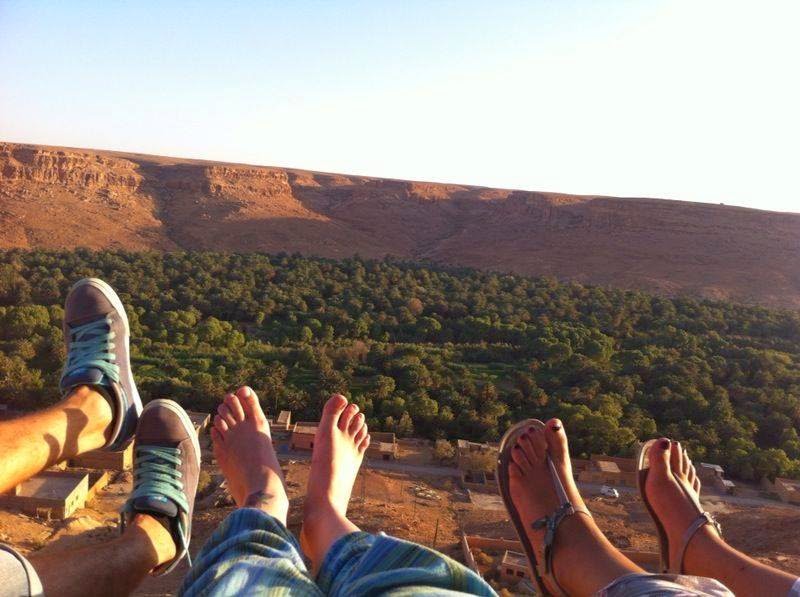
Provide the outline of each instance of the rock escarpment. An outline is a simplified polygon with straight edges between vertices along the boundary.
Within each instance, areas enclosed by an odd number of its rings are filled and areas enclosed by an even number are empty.
[[[373,178],[112,152],[0,143],[0,248],[71,248],[76,247],[172,250],[285,251],[332,257],[361,256],[378,258],[386,255],[535,275],[545,274],[584,282],[674,295],[683,294],[800,309],[800,214],[787,214],[716,205],[661,200],[568,195]]]

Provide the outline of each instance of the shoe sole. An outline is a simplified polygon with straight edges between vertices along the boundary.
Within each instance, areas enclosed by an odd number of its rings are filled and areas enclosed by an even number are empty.
[[[119,315],[124,325],[125,333],[124,343],[128,357],[128,361],[126,369],[126,379],[129,385],[132,389],[132,400],[138,417],[140,416],[143,410],[141,398],[132,375],[132,368],[130,362],[130,326],[124,306],[121,300],[111,286],[102,280],[97,278],[84,278],[71,287],[70,293],[74,290],[83,286],[88,285],[92,286],[99,290],[112,305]]]
[[[195,430],[194,425],[185,410],[177,403],[168,399],[157,399],[151,401],[144,407],[143,412],[153,408],[163,407],[169,410],[176,414],[191,438],[195,452],[198,469],[201,467],[201,454],[198,435]]]

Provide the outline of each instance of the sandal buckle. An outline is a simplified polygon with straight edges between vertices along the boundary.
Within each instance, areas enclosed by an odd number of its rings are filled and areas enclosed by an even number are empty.
[[[719,535],[722,536],[722,526],[716,518],[711,513],[707,512],[703,512],[703,515],[711,526],[713,526]]]
[[[548,523],[549,518],[550,517],[546,516],[537,520],[532,523],[532,528],[538,530],[545,527]]]

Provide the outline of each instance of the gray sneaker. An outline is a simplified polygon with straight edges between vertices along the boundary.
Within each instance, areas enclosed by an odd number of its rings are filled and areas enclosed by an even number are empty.
[[[153,515],[170,531],[176,546],[176,557],[153,571],[154,575],[166,574],[174,569],[183,557],[189,558],[188,549],[190,541],[193,511],[201,464],[201,454],[197,434],[188,415],[180,405],[171,400],[159,399],[150,402],[146,405],[140,418],[135,438],[134,481],[133,490],[121,511],[121,525],[123,529],[137,513]]]
[[[130,328],[122,302],[114,291],[107,283],[95,278],[85,278],[73,285],[66,299],[63,329],[67,352],[67,360],[60,381],[61,392],[65,393],[77,386],[86,385],[98,388],[110,401],[114,410],[113,432],[105,449],[112,450],[122,450],[129,442],[134,434],[139,416],[142,411],[142,403],[132,375],[130,360]]]

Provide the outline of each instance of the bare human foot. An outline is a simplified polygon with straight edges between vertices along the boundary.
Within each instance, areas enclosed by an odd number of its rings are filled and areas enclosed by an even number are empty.
[[[561,504],[556,493],[546,455],[550,456],[570,502],[577,509],[587,509],[574,482],[569,454],[566,434],[560,421],[552,418],[543,429],[532,427],[519,437],[511,450],[512,461],[509,465],[509,489],[512,501],[520,515],[540,567],[544,570],[544,549],[545,529],[533,529],[532,523],[555,513]],[[564,518],[556,530],[553,546],[553,576],[568,594],[593,594],[624,574],[642,571],[608,542],[591,517],[577,513]],[[562,593],[545,578],[546,589],[555,594]],[[580,567],[574,566],[574,562],[582,562]]]
[[[335,394],[325,404],[320,422],[316,432],[300,539],[303,550],[313,563],[317,571],[330,547],[340,536],[360,530],[346,518],[346,514],[352,489],[370,439],[364,416],[355,404],[349,404],[344,396]]]
[[[288,512],[289,503],[280,466],[272,444],[269,425],[255,392],[245,385],[234,394],[228,394],[220,405],[211,431],[214,455],[227,481],[231,495],[239,507],[255,507],[273,516],[285,524]]]

